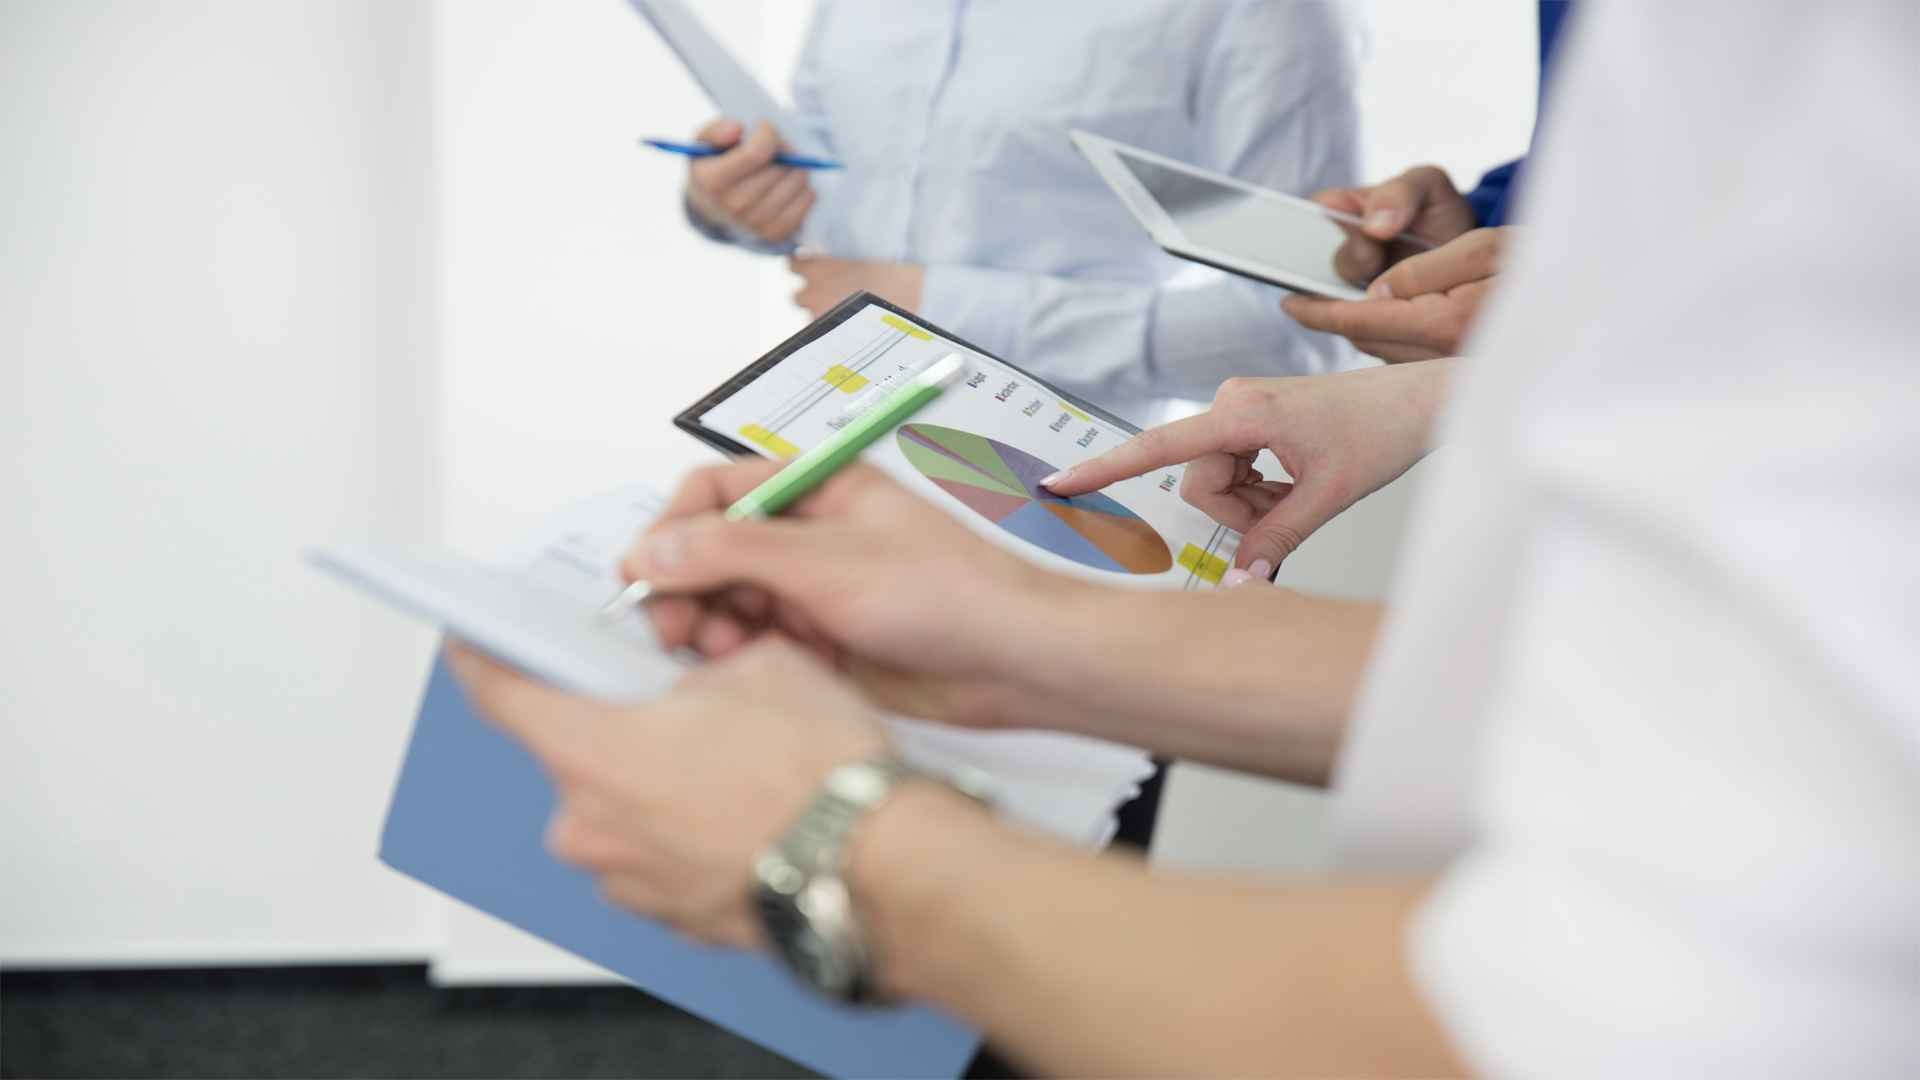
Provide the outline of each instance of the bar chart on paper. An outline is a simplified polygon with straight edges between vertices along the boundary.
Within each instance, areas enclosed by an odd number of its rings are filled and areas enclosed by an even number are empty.
[[[964,505],[1012,535],[1081,565],[1128,574],[1159,574],[1173,567],[1173,557],[1165,541],[1152,526],[1114,499],[1099,492],[1065,499],[1040,488],[1039,481],[1056,469],[1051,464],[1000,441],[950,427],[912,422],[900,428],[896,436],[901,451],[913,468]]]

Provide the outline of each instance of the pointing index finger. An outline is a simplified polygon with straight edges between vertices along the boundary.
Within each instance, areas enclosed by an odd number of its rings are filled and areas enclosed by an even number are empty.
[[[1204,413],[1144,431],[1126,442],[1092,459],[1048,477],[1041,483],[1050,491],[1063,496],[1079,495],[1166,466],[1185,463],[1212,452],[1229,449],[1231,429],[1228,423],[1216,413]]]

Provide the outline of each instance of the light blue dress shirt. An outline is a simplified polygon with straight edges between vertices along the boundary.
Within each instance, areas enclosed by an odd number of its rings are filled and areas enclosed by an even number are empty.
[[[795,118],[813,128],[846,170],[812,177],[819,196],[798,240],[835,257],[915,262],[927,268],[920,314],[965,339],[1128,417],[1151,422],[1160,398],[1210,399],[1220,382],[1234,376],[1323,372],[1351,364],[1355,355],[1343,341],[1299,328],[1278,309],[1280,290],[1184,262],[1160,251],[1071,144],[1066,130],[1078,127],[1284,191],[1303,193],[1358,181],[1357,82],[1360,28],[1338,0],[820,0],[794,77]]]

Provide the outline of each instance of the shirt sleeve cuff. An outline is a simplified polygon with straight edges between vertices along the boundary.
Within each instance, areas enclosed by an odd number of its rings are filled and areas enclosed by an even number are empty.
[[[1019,354],[1023,329],[1028,323],[1029,290],[1023,274],[1014,271],[950,264],[934,264],[926,267],[918,313],[931,322],[960,335],[979,348],[1001,358],[1011,358]]]

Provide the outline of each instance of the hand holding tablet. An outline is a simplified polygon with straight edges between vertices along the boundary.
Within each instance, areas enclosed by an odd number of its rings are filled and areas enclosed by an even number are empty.
[[[1277,192],[1084,131],[1071,131],[1073,142],[1153,239],[1170,254],[1294,291],[1335,299],[1361,299],[1364,289],[1341,275],[1339,255],[1352,233],[1364,227],[1363,219],[1295,196]],[[1418,237],[1402,235],[1401,242],[1423,249],[1432,246]]]

